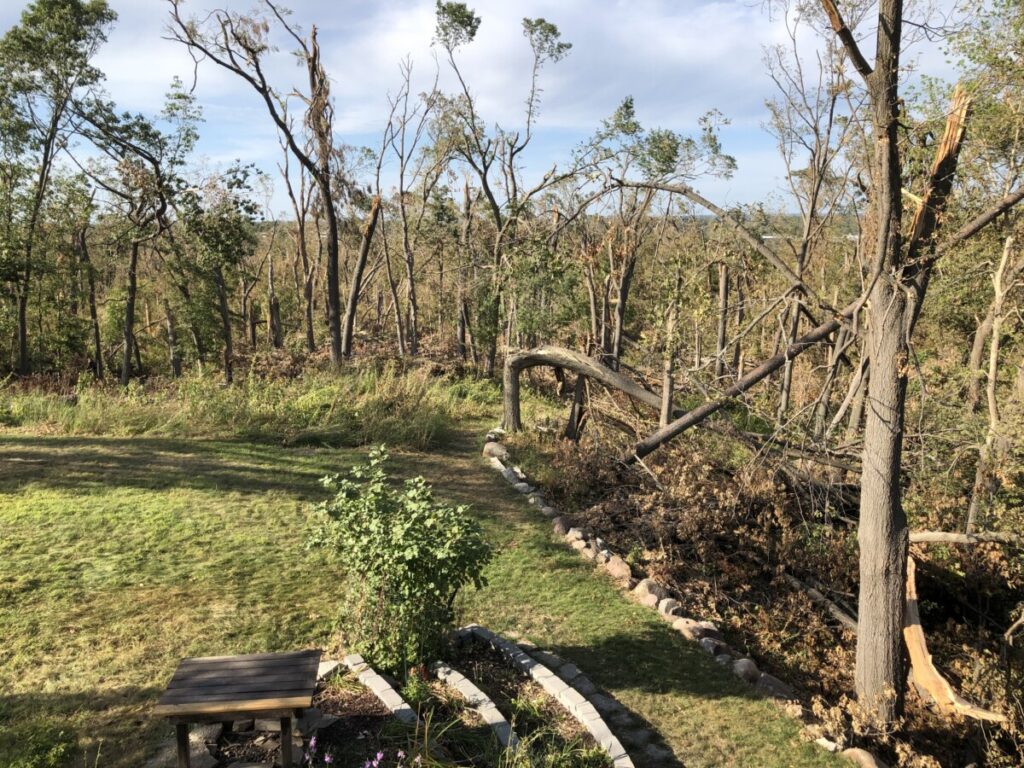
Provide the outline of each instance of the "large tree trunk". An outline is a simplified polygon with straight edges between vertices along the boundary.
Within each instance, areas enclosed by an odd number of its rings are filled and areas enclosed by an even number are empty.
[[[104,376],[104,366],[102,354],[101,333],[97,307],[95,281],[95,271],[88,252],[87,231],[85,227],[81,227],[75,233],[76,243],[80,263],[84,269],[87,285],[87,297],[92,333],[94,365],[94,373],[97,380],[102,380]]]
[[[165,323],[167,338],[169,361],[172,377],[177,378],[182,375],[182,363],[177,336],[175,319],[168,299],[164,299],[162,303],[165,315]]]
[[[351,280],[348,301],[346,306],[341,354],[345,357],[351,357],[355,322],[359,299],[362,288],[362,280],[367,262],[372,241],[379,217],[381,202],[379,196],[374,196],[371,203],[371,209],[367,220],[362,229],[360,248],[357,257]]]
[[[902,713],[905,683],[902,641],[908,537],[907,521],[901,502],[900,478],[909,349],[907,337],[911,326],[906,287],[884,277],[900,274],[903,262],[902,211],[902,172],[899,148],[899,112],[898,79],[903,0],[881,0],[879,5],[875,71],[866,79],[871,104],[874,150],[872,187],[874,220],[877,233],[873,263],[882,278],[875,280],[869,299],[868,351],[872,367],[868,388],[858,538],[860,552],[856,686],[860,707],[880,727],[888,726]]]
[[[231,323],[227,291],[221,267],[217,265],[213,271],[214,279],[217,292],[222,331],[222,339],[224,344],[223,353],[223,361],[225,380],[229,384],[233,382],[233,344]]]
[[[130,251],[127,276],[128,276],[127,294],[124,321],[124,345],[120,383],[123,387],[128,385],[132,372],[132,359],[133,355],[135,310],[137,291],[137,268],[140,246],[138,242],[132,241]]]

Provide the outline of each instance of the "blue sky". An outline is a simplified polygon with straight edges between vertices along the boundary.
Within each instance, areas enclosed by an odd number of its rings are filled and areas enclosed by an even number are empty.
[[[596,128],[628,94],[634,96],[638,118],[646,126],[691,132],[704,111],[715,107],[732,121],[722,132],[724,150],[737,158],[738,170],[731,180],[705,179],[697,186],[719,203],[745,203],[780,195],[783,170],[772,137],[761,127],[767,116],[764,103],[774,89],[762,63],[764,47],[785,41],[785,27],[778,18],[771,18],[760,0],[475,0],[468,2],[484,20],[476,41],[460,53],[460,61],[485,117],[513,128],[520,123],[529,80],[529,48],[520,31],[520,18],[542,16],[556,24],[573,47],[569,57],[542,72],[543,97],[536,138],[525,159],[527,174],[537,178]],[[336,137],[347,144],[376,146],[388,112],[387,95],[400,85],[399,62],[408,55],[414,64],[414,90],[426,90],[434,78],[433,48],[434,0],[284,0],[293,12],[292,20],[306,30],[316,23],[336,102]],[[107,75],[107,89],[122,109],[157,114],[170,81],[176,74],[191,86],[194,66],[184,46],[162,39],[167,18],[166,0],[109,0],[120,18],[97,62]],[[199,68],[195,93],[206,115],[198,151],[213,170],[240,157],[273,172],[280,156],[276,135],[258,98],[242,83],[208,63]],[[909,55],[925,71],[950,78],[954,75],[936,44],[914,45]],[[302,73],[285,50],[273,58],[272,78],[283,89],[302,82]],[[246,11],[254,0],[189,0],[185,11],[199,15],[217,6]],[[9,29],[27,3],[17,0],[0,2],[0,30]],[[451,87],[450,74],[441,68],[441,86]],[[284,208],[283,194],[276,192],[273,206]],[[808,53],[813,53],[812,32],[807,29]],[[940,7],[949,8],[954,0],[937,0]]]

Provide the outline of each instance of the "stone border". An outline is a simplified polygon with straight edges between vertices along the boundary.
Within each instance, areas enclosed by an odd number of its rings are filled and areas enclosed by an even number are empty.
[[[443,662],[438,661],[431,665],[431,670],[436,677],[463,696],[474,711],[490,726],[502,747],[513,750],[518,749],[519,739],[509,722],[498,709],[492,700],[469,679]]]
[[[621,589],[630,593],[640,603],[653,609],[687,639],[695,642],[718,663],[731,669],[734,675],[750,684],[761,694],[785,702],[792,702],[796,697],[794,689],[778,678],[760,670],[754,660],[730,647],[714,623],[683,616],[681,603],[672,597],[664,586],[650,578],[637,579],[633,577],[632,569],[622,556],[612,552],[604,540],[581,528],[573,527],[569,519],[550,506],[538,490],[529,484],[527,476],[519,467],[511,464],[509,451],[501,441],[506,433],[501,427],[488,431],[482,453],[492,468],[500,472],[505,480],[517,491],[527,496],[529,504],[539,509],[552,523],[554,534],[563,537],[568,545],[606,571]],[[862,748],[843,749],[841,754],[859,764],[863,760],[873,760],[876,768],[887,768],[879,759]],[[828,751],[839,752],[841,748],[829,739],[821,738],[814,742]],[[803,707],[795,714],[798,719],[804,719]]]
[[[359,654],[351,654],[344,657],[343,664],[351,671],[356,674],[359,682],[369,689],[392,713],[395,718],[403,724],[412,726],[418,724],[418,717],[416,713],[386,679],[367,664]]]
[[[455,640],[464,642],[474,637],[487,644],[502,656],[508,664],[536,682],[588,731],[600,747],[608,753],[615,768],[634,768],[634,763],[603,718],[594,700],[613,702],[609,697],[601,696],[591,682],[583,676],[574,665],[569,665],[576,674],[570,681],[550,669],[516,644],[478,625],[469,625],[457,631]],[[590,692],[586,694],[574,685],[578,679],[582,688],[585,680]],[[565,670],[565,665],[559,671]]]

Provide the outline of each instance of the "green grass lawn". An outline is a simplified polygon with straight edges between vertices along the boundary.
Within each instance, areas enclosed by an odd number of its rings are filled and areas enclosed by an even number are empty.
[[[170,730],[148,711],[182,656],[282,650],[314,646],[331,649],[338,576],[318,554],[305,551],[309,504],[325,495],[317,479],[362,460],[363,451],[279,447],[239,442],[0,435],[0,765],[9,765],[25,753],[33,732],[71,731],[88,753],[75,757],[74,766],[139,766]],[[463,618],[502,631],[515,631],[573,661],[635,713],[653,725],[685,766],[825,766],[839,761],[798,738],[799,727],[645,609],[631,603],[589,565],[551,538],[547,524],[478,459],[474,440],[463,436],[450,450],[432,454],[395,453],[392,469],[401,474],[424,474],[444,498],[473,505],[496,549],[486,589],[463,598]]]

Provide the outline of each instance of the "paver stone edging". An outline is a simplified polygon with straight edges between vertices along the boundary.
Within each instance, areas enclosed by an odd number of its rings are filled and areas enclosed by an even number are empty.
[[[621,555],[613,552],[601,538],[593,536],[589,531],[572,526],[571,521],[546,502],[540,489],[529,485],[527,476],[519,467],[504,463],[512,461],[506,448],[503,454],[504,461],[495,455],[503,452],[492,448],[487,451],[488,463],[496,470],[518,491],[524,494],[523,487],[529,488],[529,503],[551,520],[555,533],[564,538],[566,544],[602,568],[624,589],[630,592],[638,602],[653,609],[677,631],[688,639],[695,642],[717,662],[730,668],[734,675],[755,687],[757,691],[768,697],[788,702],[796,698],[793,688],[778,678],[760,670],[751,658],[732,649],[714,623],[683,616],[681,603],[671,596],[666,588],[651,578],[635,579],[630,566]],[[487,445],[500,445],[506,431],[497,427],[486,434]],[[880,768],[886,766],[872,756]],[[799,718],[804,714],[801,708]]]
[[[374,694],[392,713],[398,721],[406,725],[415,725],[418,721],[417,714],[384,677],[367,664],[359,654],[351,654],[344,657],[343,662],[348,669],[357,675],[358,680]]]
[[[490,698],[474,684],[471,680],[442,662],[438,661],[431,665],[431,670],[437,678],[456,691],[465,698],[469,705],[493,730],[500,744],[505,748],[515,750],[519,745],[519,740],[511,725]]]
[[[488,645],[501,656],[508,664],[536,682],[580,723],[609,755],[615,768],[634,768],[634,763],[619,740],[612,732],[595,703],[595,699],[609,699],[599,694],[593,684],[584,678],[589,685],[583,688],[590,693],[580,691],[568,680],[545,665],[518,645],[478,625],[467,625],[456,632],[456,642],[475,639]],[[576,679],[582,677],[578,670],[574,667]]]

